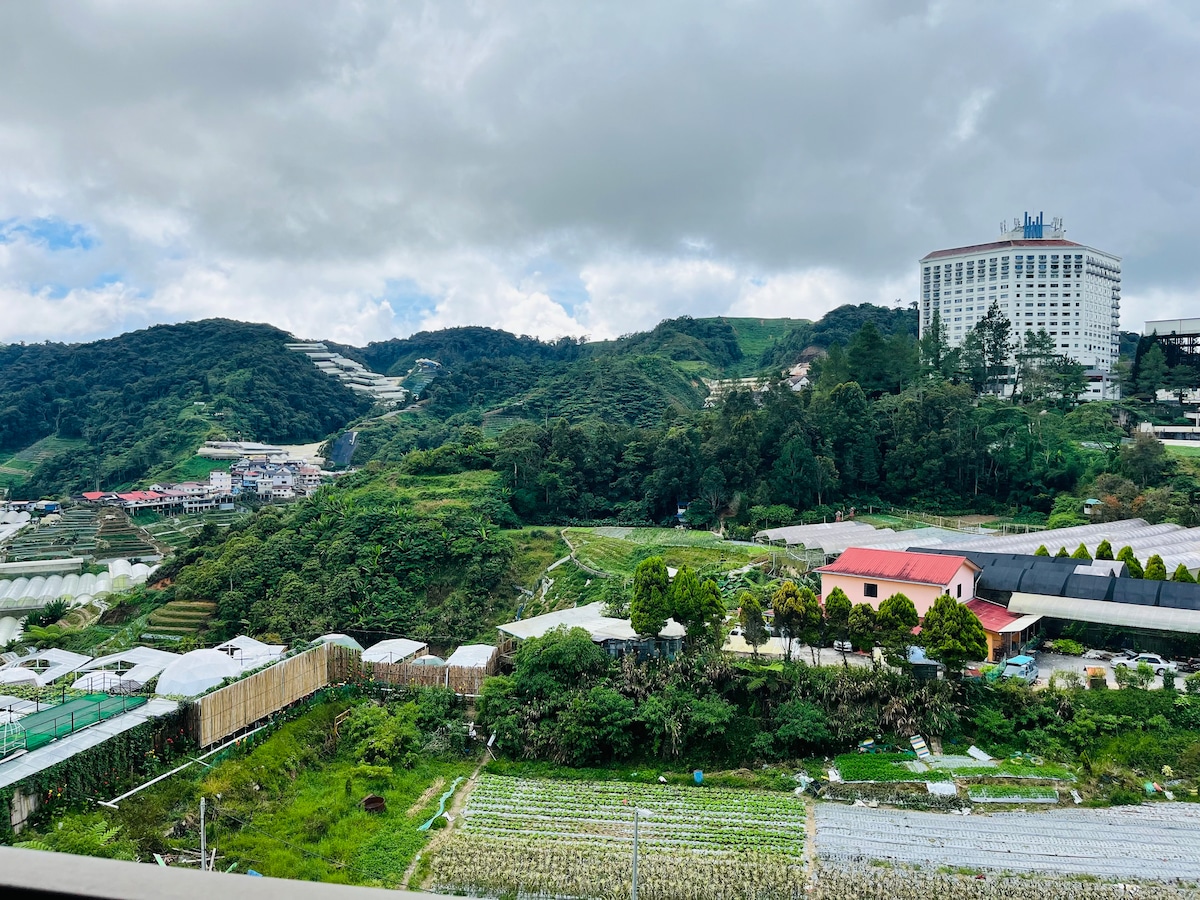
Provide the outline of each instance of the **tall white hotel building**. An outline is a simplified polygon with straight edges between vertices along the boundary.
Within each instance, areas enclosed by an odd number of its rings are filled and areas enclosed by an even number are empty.
[[[940,312],[951,346],[958,346],[995,300],[1011,322],[1013,340],[1023,341],[1027,331],[1047,330],[1059,351],[1089,369],[1089,398],[1112,397],[1109,374],[1118,356],[1121,271],[1119,257],[1068,240],[1060,218],[1044,226],[1041,213],[1035,220],[1026,213],[1024,222],[1014,221],[1011,230],[1004,224],[1000,241],[935,251],[920,259],[921,291],[919,330],[922,337],[932,324],[934,312]]]

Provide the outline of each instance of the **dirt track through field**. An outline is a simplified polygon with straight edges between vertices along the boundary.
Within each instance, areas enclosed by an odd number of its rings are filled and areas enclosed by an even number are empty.
[[[410,807],[406,812],[405,815],[410,817],[415,815],[441,790],[445,783],[445,779],[439,776],[430,786]]]
[[[490,754],[485,754],[484,760],[480,762],[476,769],[451,799],[446,811],[449,822],[448,828],[437,831],[427,845],[417,853],[405,872],[400,884],[399,889],[409,889],[409,883],[421,859],[435,853],[453,834],[471,792],[483,767],[490,758]],[[425,792],[414,808],[419,808],[418,804],[427,803],[444,784],[444,779],[439,778],[433,787]],[[411,889],[425,890],[423,884]]]

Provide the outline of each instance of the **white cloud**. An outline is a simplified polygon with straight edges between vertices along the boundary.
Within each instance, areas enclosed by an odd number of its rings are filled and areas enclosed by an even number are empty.
[[[1124,256],[1127,329],[1155,305],[1187,311],[1186,285],[1200,282],[1194,110],[1200,102],[1200,6],[1126,3],[896,4],[857,0],[826,4],[820,16],[803,4],[738,3],[575,6],[539,0],[509,5],[456,2],[398,5],[370,0],[152,3],[85,0],[75,4],[0,4],[0,83],[22,87],[0,93],[0,220],[48,216],[83,224],[99,243],[87,253],[56,253],[18,242],[0,245],[0,334],[6,339],[91,338],[155,322],[220,315],[271,322],[301,335],[359,343],[451,324],[484,324],[547,337],[573,333],[611,338],[672,316],[725,314],[816,316],[839,304],[914,298],[916,259],[931,249],[986,240],[999,220],[1030,208],[1065,217],[1072,237]]]

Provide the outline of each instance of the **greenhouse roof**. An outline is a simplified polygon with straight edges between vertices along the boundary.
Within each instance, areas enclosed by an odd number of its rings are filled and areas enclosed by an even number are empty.
[[[377,643],[364,651],[362,658],[364,662],[392,663],[403,662],[428,649],[428,645],[423,642],[407,639],[392,639]]]
[[[490,645],[475,644],[461,646],[452,653],[445,663],[449,666],[456,666],[472,668],[486,668],[491,662],[497,652],[497,648]]]
[[[1009,603],[1009,611],[1024,614],[1099,624],[1196,634],[1200,634],[1200,611],[1172,608],[1157,607],[1152,605],[1021,593],[1014,593]]]
[[[589,632],[594,642],[610,640],[634,640],[639,638],[628,620],[604,616],[604,602],[596,602],[588,605],[561,610],[519,621],[497,626],[500,631],[522,640],[534,637],[540,637],[560,626],[570,628],[579,627]],[[685,628],[673,619],[668,619],[667,623],[658,636],[664,639],[682,638],[685,634]]]

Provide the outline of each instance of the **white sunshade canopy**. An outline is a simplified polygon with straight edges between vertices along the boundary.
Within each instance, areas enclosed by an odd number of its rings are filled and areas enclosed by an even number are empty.
[[[94,659],[80,667],[80,671],[111,670],[133,677],[130,673],[134,670],[138,671],[141,681],[145,681],[164,670],[168,665],[181,658],[178,654],[146,647],[137,647]]]
[[[560,626],[570,628],[579,627],[588,631],[594,641],[599,642],[607,640],[633,640],[638,637],[628,620],[604,616],[604,602],[596,602],[583,606],[560,610],[516,622],[509,623],[499,626],[500,631],[522,640],[534,637],[540,637]],[[685,628],[673,619],[669,619],[658,636],[663,639],[683,638],[686,633]]]
[[[6,674],[18,671],[30,672],[33,676],[33,682],[43,686],[50,684],[62,677],[78,669],[89,661],[91,657],[55,648],[52,648],[20,658],[9,663],[0,670],[0,683],[27,683],[28,679],[23,676]]]
[[[470,668],[487,668],[498,651],[495,646],[475,644],[477,645],[465,645],[458,648],[446,661],[446,665]]]
[[[1031,616],[1040,616],[1100,624],[1200,634],[1200,611],[1151,606],[1102,600],[1095,600],[1016,592],[1012,594],[1008,608],[1010,612]]]
[[[270,645],[245,635],[240,635],[218,645],[214,649],[225,654],[237,662],[242,669],[254,668],[277,659],[287,650],[286,645]]]
[[[407,639],[392,639],[380,642],[365,650],[362,657],[364,662],[394,663],[406,661],[420,653],[427,651],[428,645],[423,642]]]
[[[319,637],[315,639],[314,643],[322,643],[333,644],[349,648],[354,650],[363,651],[363,647],[354,639],[348,635],[337,633],[331,633]]]
[[[38,685],[40,684],[37,674],[34,670],[26,668],[7,668],[0,671],[0,684],[25,684]]]
[[[239,675],[243,667],[226,653],[213,649],[200,649],[184,654],[165,668],[159,677],[155,692],[160,695],[176,695],[193,697],[219,684],[227,678]]]
[[[142,683],[128,676],[122,675],[111,671],[99,670],[86,673],[71,685],[72,689],[111,693],[127,693],[141,689]]]

